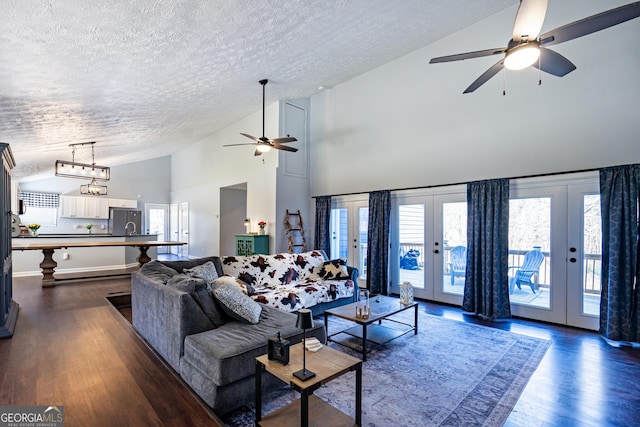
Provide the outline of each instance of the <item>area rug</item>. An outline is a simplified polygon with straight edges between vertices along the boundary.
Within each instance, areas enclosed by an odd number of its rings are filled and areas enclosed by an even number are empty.
[[[420,313],[418,335],[408,334],[371,352],[363,366],[362,423],[366,426],[502,426],[550,345],[550,341],[516,334],[497,329],[455,321]],[[355,373],[348,373],[328,383],[314,393],[352,417],[355,405]],[[298,394],[285,385],[263,398],[263,413],[266,414],[298,398]],[[227,427],[253,426],[255,422],[255,408],[251,404],[227,415],[223,419]],[[346,326],[344,320],[329,317],[329,329],[331,333],[341,330]],[[412,324],[412,312],[407,311],[393,317]],[[332,347],[348,352],[352,351],[334,343],[329,343]]]

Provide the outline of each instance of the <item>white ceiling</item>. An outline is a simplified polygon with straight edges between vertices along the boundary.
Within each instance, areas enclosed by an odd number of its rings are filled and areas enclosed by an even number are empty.
[[[268,77],[267,102],[312,96],[320,91],[319,86],[330,88],[435,41],[509,7],[516,7],[519,0],[262,0],[248,1],[212,0],[3,0],[0,26],[0,141],[11,144],[17,164],[14,174],[17,179],[52,172],[55,159],[71,159],[70,143],[95,141],[96,163],[111,166],[167,155],[182,146],[194,142],[239,119],[260,110],[262,97],[258,80]],[[90,151],[78,150],[75,161],[90,162]],[[247,142],[240,136],[233,143]]]

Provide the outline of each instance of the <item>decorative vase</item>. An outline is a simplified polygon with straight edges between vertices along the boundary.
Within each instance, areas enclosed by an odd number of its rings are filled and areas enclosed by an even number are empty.
[[[31,236],[36,237],[37,237],[38,233],[38,231],[34,229],[32,229],[31,232]]]
[[[259,229],[259,233],[260,235],[264,235],[266,234],[265,227],[260,227]]]

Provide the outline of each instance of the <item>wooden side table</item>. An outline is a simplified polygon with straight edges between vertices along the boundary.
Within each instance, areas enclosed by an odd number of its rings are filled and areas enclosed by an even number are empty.
[[[266,354],[256,358],[255,386],[256,390],[256,425],[264,427],[271,426],[351,426],[361,426],[362,398],[362,361],[354,357],[331,348],[325,345],[317,352],[307,352],[306,359],[306,365],[308,369],[314,372],[316,376],[304,382],[292,375],[302,367],[302,359],[303,343],[290,347],[290,363],[285,365],[269,360]],[[355,419],[345,414],[313,394],[322,385],[346,373],[355,370],[356,375],[355,394]],[[289,385],[301,395],[299,399],[267,415],[262,418],[262,374],[264,370]]]

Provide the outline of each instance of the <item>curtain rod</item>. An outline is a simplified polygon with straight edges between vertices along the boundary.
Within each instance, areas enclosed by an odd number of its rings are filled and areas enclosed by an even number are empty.
[[[531,178],[544,177],[549,176],[569,174],[589,172],[599,171],[602,167],[598,168],[594,168],[577,170],[560,172],[552,172],[548,173],[527,175],[511,177],[506,179],[512,180]],[[467,184],[469,182],[457,182],[459,183],[440,184],[421,186],[390,189],[386,191],[404,191],[422,189],[426,189],[443,187]],[[355,192],[335,194],[320,196],[312,196],[312,198],[324,197],[329,196],[333,197],[366,194],[370,192],[361,191],[363,192]]]

